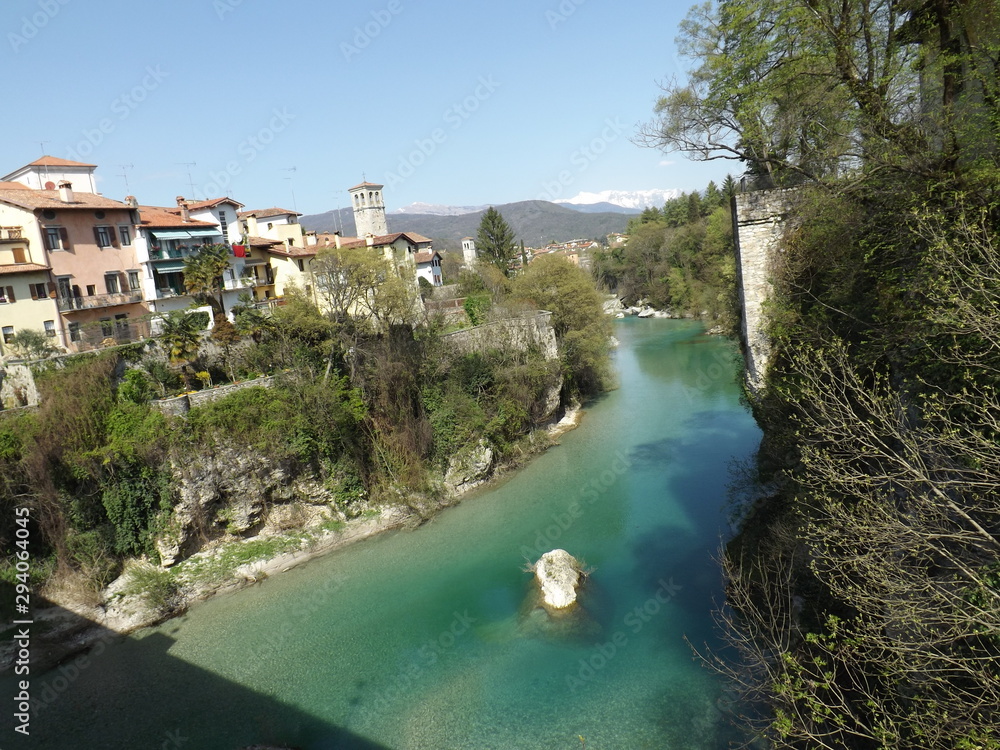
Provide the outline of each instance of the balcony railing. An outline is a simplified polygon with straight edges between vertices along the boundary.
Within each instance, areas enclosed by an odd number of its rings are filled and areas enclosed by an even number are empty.
[[[257,283],[253,277],[241,277],[236,279],[224,279],[223,285],[225,290],[231,290],[248,289],[256,285]]]
[[[143,296],[140,290],[125,292],[85,296],[57,297],[57,307],[60,312],[108,307],[138,303],[143,301]]]
[[[5,240],[20,240],[24,239],[23,234],[23,227],[17,226],[19,227],[0,227],[0,241]]]

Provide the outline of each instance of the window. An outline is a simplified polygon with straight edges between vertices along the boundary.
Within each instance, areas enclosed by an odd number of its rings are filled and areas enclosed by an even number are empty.
[[[105,285],[108,294],[116,294],[120,292],[119,278],[118,274],[105,274]]]
[[[10,304],[16,301],[13,288],[12,286],[0,286],[0,304]]]
[[[33,300],[49,298],[48,296],[46,285],[43,281],[43,283],[31,283],[29,286]]]
[[[72,287],[70,283],[70,277],[67,276],[63,277],[58,277],[57,280],[58,296],[63,299],[67,299],[73,297]]]
[[[54,320],[47,320],[43,323],[46,336],[53,338],[56,336],[55,324]]]
[[[128,271],[128,279],[129,287],[130,291],[138,291],[140,288],[140,280],[138,271]]]
[[[297,260],[297,261],[300,272],[304,272],[304,262],[301,258]]]
[[[45,248],[51,251],[68,250],[69,246],[68,238],[66,229],[62,227],[46,227],[44,231],[45,233]]]
[[[98,246],[102,248],[111,246],[112,244],[111,234],[112,228],[105,226],[94,227],[95,239]]]
[[[21,247],[16,247],[12,250],[14,262],[16,264],[26,263],[26,258],[25,249]]]
[[[10,344],[12,339],[14,335],[14,326],[2,326],[2,332],[3,342],[6,344]]]
[[[111,318],[101,318],[100,321],[101,330],[102,334],[105,338],[112,337],[114,331]]]
[[[87,294],[88,296],[92,296],[96,295],[96,285],[87,285],[86,290],[87,288]]]
[[[131,246],[131,239],[130,228],[127,226],[118,226],[118,236],[119,234],[121,244],[125,246]]]
[[[75,342],[79,342],[81,339],[81,324],[78,322],[69,322],[69,336],[71,341]]]

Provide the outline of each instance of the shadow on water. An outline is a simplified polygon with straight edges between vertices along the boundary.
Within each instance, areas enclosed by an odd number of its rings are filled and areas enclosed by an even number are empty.
[[[32,706],[29,737],[14,732],[12,727],[3,729],[0,748],[51,750],[233,750],[255,745],[300,750],[384,750],[388,748],[318,719],[295,708],[172,656],[169,652],[174,640],[157,630],[126,637],[99,627],[96,640],[87,650],[65,658],[44,672],[36,671],[29,675]],[[13,703],[19,677],[9,673],[0,680],[5,705]],[[32,662],[41,665],[44,648],[32,649]],[[350,686],[330,685],[330,691],[350,690]],[[36,607],[53,607],[36,597]],[[41,632],[40,620],[32,626]]]

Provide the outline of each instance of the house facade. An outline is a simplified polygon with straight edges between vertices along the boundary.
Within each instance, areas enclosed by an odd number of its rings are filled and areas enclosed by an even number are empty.
[[[26,186],[52,174],[42,159],[42,164],[29,165],[11,174],[24,181],[24,189],[0,188],[0,226],[7,228],[8,246],[18,283],[5,285],[5,297],[14,296],[0,315],[0,328],[8,337],[21,325],[41,330],[54,339],[54,344],[73,352],[112,342],[132,341],[144,335],[148,308],[145,303],[135,245],[136,212],[128,205],[88,192],[76,192],[71,182],[62,179],[55,190],[33,189]],[[42,277],[48,297],[55,302],[57,316],[37,318],[35,312],[44,313]],[[26,307],[15,313],[18,287],[25,292],[24,302],[34,302],[29,320]]]

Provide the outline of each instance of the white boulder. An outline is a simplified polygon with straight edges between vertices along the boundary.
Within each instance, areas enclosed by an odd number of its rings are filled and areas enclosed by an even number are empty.
[[[556,549],[543,554],[532,568],[540,587],[544,603],[555,609],[563,609],[575,603],[577,599],[577,589],[581,581],[583,571],[578,561],[565,550]]]

